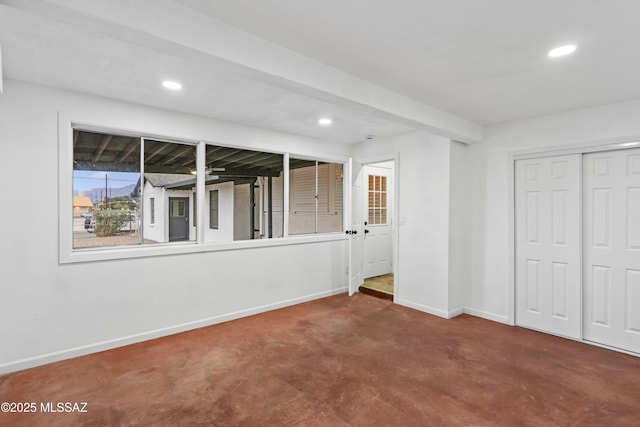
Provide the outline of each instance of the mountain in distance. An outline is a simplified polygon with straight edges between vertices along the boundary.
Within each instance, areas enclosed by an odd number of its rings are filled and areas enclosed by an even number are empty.
[[[87,196],[94,202],[99,201],[103,199],[105,195],[105,191],[104,187],[98,187],[90,190],[84,191],[74,191],[74,196],[82,195]],[[136,184],[131,184],[126,186],[115,188],[109,188],[109,197],[118,197],[131,195],[131,194],[136,186]]]

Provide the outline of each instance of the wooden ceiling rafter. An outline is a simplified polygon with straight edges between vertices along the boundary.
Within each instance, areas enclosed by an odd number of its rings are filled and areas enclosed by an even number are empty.
[[[177,149],[173,151],[172,155],[163,161],[163,165],[168,166],[175,160],[181,157],[182,157],[190,151],[194,151],[195,153],[195,146],[183,146],[182,150],[178,148]]]
[[[165,143],[156,143],[154,148],[147,157],[146,155],[147,151],[145,148],[145,162],[148,162],[168,148],[169,148],[169,145]],[[146,145],[147,144],[152,141],[145,141]]]
[[[93,157],[93,163],[95,163],[99,161],[106,148],[111,141],[113,137],[113,135],[104,135],[100,144],[95,153]]]
[[[123,163],[132,153],[137,147],[138,151],[140,148],[140,144],[130,143],[128,148],[127,149],[123,151],[122,155],[115,161],[118,163]]]
[[[140,172],[140,157],[136,153],[136,147],[139,151],[141,138],[74,130],[74,170],[96,170],[112,172]],[[282,154],[221,146],[207,145],[205,163],[211,175],[219,176],[217,182],[249,182],[259,176],[272,177],[280,176],[284,169]],[[197,149],[192,145],[145,139],[145,173],[190,174],[196,167]],[[292,158],[289,163],[289,169],[313,166],[316,162]]]

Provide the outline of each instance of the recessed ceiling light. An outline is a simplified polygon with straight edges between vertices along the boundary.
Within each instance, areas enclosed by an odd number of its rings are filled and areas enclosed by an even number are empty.
[[[170,81],[168,80],[163,82],[163,86],[168,89],[173,90],[178,90],[182,89],[182,85],[178,82],[174,81]]]
[[[328,126],[332,124],[332,119],[330,118],[321,118],[318,120],[318,124],[322,126]]]
[[[549,57],[558,57],[567,55],[572,53],[576,50],[576,46],[574,45],[565,45],[563,46],[557,47],[549,51],[548,54]]]

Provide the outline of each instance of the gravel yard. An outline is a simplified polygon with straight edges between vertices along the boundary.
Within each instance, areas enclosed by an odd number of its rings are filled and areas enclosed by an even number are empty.
[[[91,238],[78,239],[74,239],[74,249],[81,248],[115,246],[132,245],[140,244],[140,236],[128,233],[123,233],[115,236],[103,237],[99,237],[95,236]],[[156,242],[145,238],[144,243],[158,243]]]

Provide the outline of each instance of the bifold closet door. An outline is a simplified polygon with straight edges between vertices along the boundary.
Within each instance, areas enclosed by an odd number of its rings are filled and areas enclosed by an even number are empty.
[[[515,161],[516,239],[516,321],[518,325],[569,337],[581,339],[581,269],[580,260],[581,244],[580,205],[581,155],[567,155]]]
[[[640,353],[640,149],[586,154],[583,162],[584,187],[584,339],[622,349]]]

